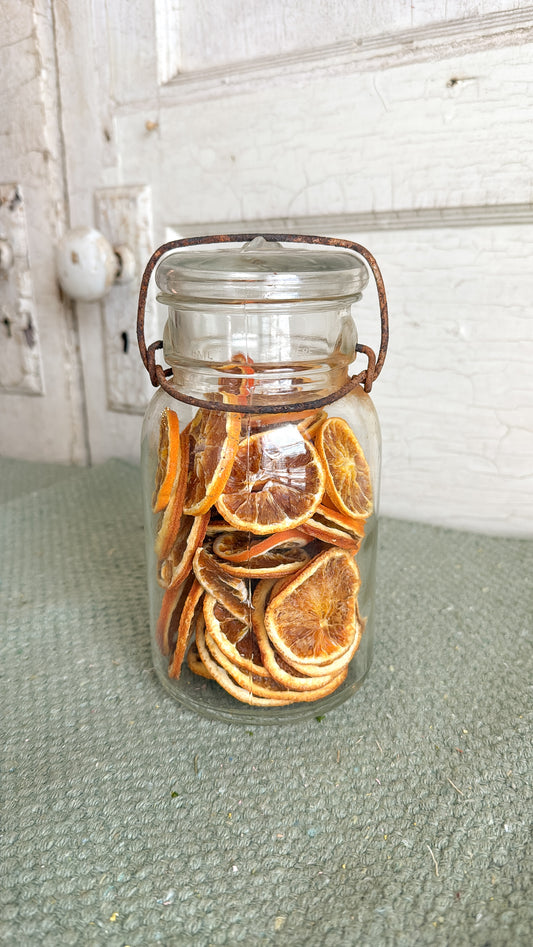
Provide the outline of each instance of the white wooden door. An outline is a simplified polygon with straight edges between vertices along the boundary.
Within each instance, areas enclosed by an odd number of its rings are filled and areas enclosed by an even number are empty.
[[[70,4],[56,0],[53,5],[66,194],[70,226],[96,225],[119,243],[125,228],[141,264],[152,248],[173,236],[232,230],[285,230],[353,237],[371,248],[381,264],[390,298],[392,346],[374,394],[382,418],[384,445],[383,508],[388,513],[484,531],[530,533],[533,525],[532,479],[533,335],[531,324],[533,217],[531,187],[533,55],[533,6],[496,0],[396,0],[323,3],[318,0],[220,0],[91,0]],[[106,303],[75,306],[79,332],[89,448],[93,462],[111,455],[137,458],[141,410],[149,388],[134,345],[135,288],[113,289]],[[359,309],[360,340],[377,344],[376,300],[369,290]],[[152,313],[148,332],[158,336],[157,317]]]
[[[0,453],[13,457],[59,461],[65,463],[87,463],[88,445],[83,399],[76,313],[70,301],[61,299],[55,279],[54,248],[66,221],[67,203],[64,182],[64,155],[59,116],[54,27],[47,3],[36,0],[3,0],[0,22],[0,256]]]

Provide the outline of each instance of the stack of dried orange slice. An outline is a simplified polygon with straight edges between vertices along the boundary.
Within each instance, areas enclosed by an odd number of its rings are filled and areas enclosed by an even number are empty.
[[[158,461],[152,507],[158,517],[155,543],[159,583],[165,590],[155,633],[160,650],[169,657],[169,677],[179,679],[185,661],[192,672],[216,682],[233,697],[248,704],[267,707],[318,699],[334,691],[347,677],[348,666],[359,645],[365,624],[357,606],[360,578],[355,557],[365,534],[365,525],[372,512],[372,493],[369,469],[361,447],[346,420],[317,411],[242,416],[238,408],[253,394],[254,370],[250,359],[240,354],[221,369],[218,398],[234,405],[232,412],[201,409],[181,433],[176,412],[167,407],[161,416]]]

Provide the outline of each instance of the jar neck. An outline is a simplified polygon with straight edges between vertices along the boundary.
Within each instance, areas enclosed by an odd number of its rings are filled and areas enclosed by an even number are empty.
[[[268,304],[248,303],[232,305],[190,303],[170,310],[164,334],[164,355],[173,372],[173,381],[178,389],[194,397],[210,399],[215,392],[240,390],[250,404],[299,403],[331,394],[346,382],[349,364],[354,360],[357,335],[351,312],[352,298],[341,301],[312,301]],[[246,359],[246,384],[240,387],[243,380],[243,369],[238,363]]]

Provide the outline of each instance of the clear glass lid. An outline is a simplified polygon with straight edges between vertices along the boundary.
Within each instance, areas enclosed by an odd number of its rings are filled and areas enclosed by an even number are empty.
[[[157,298],[161,302],[171,306],[182,300],[202,300],[271,302],[319,299],[352,299],[358,297],[368,282],[368,272],[364,263],[354,254],[334,248],[310,246],[284,246],[280,243],[259,236],[240,247],[217,245],[207,250],[203,248],[181,250],[169,255],[158,265],[155,276],[160,293]]]

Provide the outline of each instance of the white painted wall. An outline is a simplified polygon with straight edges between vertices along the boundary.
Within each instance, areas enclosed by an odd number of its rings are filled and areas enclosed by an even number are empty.
[[[150,197],[154,247],[169,235],[236,230],[280,230],[348,236],[366,244],[379,258],[390,298],[391,340],[387,362],[374,392],[382,421],[384,444],[383,509],[388,514],[494,533],[533,533],[533,353],[531,252],[533,248],[532,158],[533,8],[530,4],[468,0],[321,2],[169,0],[81,0],[76,4],[36,2],[41,30],[55,42],[59,99],[50,91],[30,129],[39,142],[52,127],[60,144],[54,164],[56,184],[47,181],[28,227],[35,248],[45,228],[47,248],[40,269],[54,290],[50,266],[51,220],[78,226],[95,224],[101,189],[140,188]],[[97,304],[76,307],[83,377],[73,369],[77,391],[59,389],[61,443],[67,443],[80,423],[79,397],[84,397],[87,438],[93,462],[114,454],[136,459],[140,421],[138,401],[119,413],[113,405],[102,345],[112,345],[114,366],[121,364],[116,332],[135,328],[134,298],[123,296],[121,321]],[[3,452],[65,458],[57,443],[17,442],[9,421],[0,432]],[[359,309],[360,339],[377,343],[375,300],[369,291]],[[70,325],[56,295],[56,316],[41,306],[38,311],[41,340],[55,324]],[[44,375],[60,376],[58,360],[43,354]],[[9,171],[31,181],[29,170],[14,157]],[[123,378],[133,378],[136,366],[123,362]],[[128,381],[121,389],[140,391],[138,383]]]

